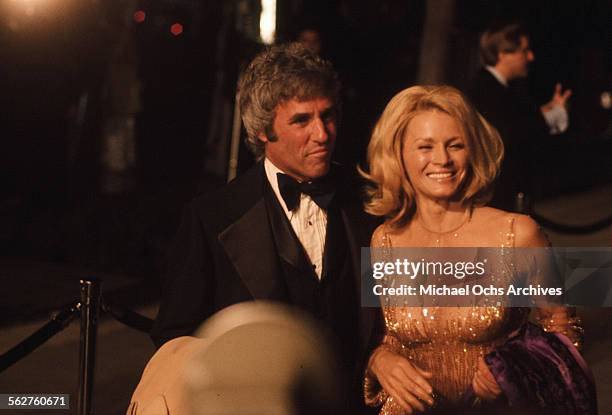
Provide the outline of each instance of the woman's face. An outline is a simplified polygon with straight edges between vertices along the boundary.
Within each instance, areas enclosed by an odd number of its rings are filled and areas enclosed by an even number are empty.
[[[469,168],[469,153],[466,140],[458,123],[454,118],[443,112],[432,110],[419,113],[409,122],[403,145],[403,162],[410,180],[418,198],[424,198],[436,200],[450,200],[456,195],[468,174]]]

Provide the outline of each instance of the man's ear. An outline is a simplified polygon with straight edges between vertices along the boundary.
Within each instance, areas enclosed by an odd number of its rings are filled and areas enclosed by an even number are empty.
[[[264,130],[257,135],[258,139],[264,143],[266,143],[270,141]]]
[[[272,129],[273,128],[264,128],[264,130],[258,134],[258,138],[264,143],[274,142],[277,141],[277,137]]]

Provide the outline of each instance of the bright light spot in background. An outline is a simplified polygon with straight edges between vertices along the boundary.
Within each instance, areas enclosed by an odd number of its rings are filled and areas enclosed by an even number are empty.
[[[260,17],[260,36],[264,44],[272,44],[275,38],[276,20],[276,0],[261,0],[262,11]]]
[[[34,9],[36,9],[36,7],[50,2],[50,0],[12,0],[12,3],[14,3],[16,8],[17,7],[21,7],[25,10]]]
[[[28,5],[33,5],[43,3],[47,3],[50,1],[48,0],[12,0],[13,3],[20,3],[27,6]]]
[[[140,23],[144,22],[146,18],[146,13],[140,9],[133,14],[133,19],[136,23]]]
[[[0,25],[5,27],[14,32],[21,32],[36,31],[42,28],[46,30],[60,30],[58,23],[67,22],[73,13],[72,8],[81,3],[85,3],[85,0],[5,0],[0,0]],[[86,0],[88,2],[92,2],[95,0]]]
[[[170,28],[170,32],[175,36],[177,36],[183,33],[183,25],[179,23],[173,23]]]
[[[38,7],[41,3],[45,3],[49,0],[12,0],[13,7],[17,8],[16,11],[22,11],[26,16],[31,17],[35,15]]]
[[[67,0],[0,0],[0,16],[5,15],[11,15],[17,18],[25,16],[27,18],[47,18],[52,16],[61,14],[67,3],[71,3]]]
[[[601,106],[605,109],[611,109],[612,107],[612,95],[610,91],[606,91],[601,93],[600,100]]]

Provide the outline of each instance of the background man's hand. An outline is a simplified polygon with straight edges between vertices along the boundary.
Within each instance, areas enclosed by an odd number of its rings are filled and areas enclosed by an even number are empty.
[[[542,112],[547,112],[553,109],[553,107],[558,106],[566,107],[568,100],[572,94],[572,92],[569,88],[562,92],[562,86],[560,83],[556,83],[553,95],[550,101],[540,107]]]

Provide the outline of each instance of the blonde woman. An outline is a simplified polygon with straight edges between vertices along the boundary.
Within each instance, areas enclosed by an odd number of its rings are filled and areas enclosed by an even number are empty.
[[[486,207],[503,155],[503,145],[499,135],[471,106],[458,90],[447,86],[416,86],[401,91],[390,101],[375,127],[368,149],[369,172],[362,172],[371,184],[366,209],[369,213],[385,218],[385,223],[376,230],[372,239],[372,248],[423,247],[548,247],[548,240],[535,222],[529,217]],[[498,307],[463,308],[383,307],[385,326],[383,341],[370,356],[365,383],[366,402],[372,406],[382,405],[381,414],[400,414],[418,412],[444,413],[449,408],[457,409],[463,407],[465,394],[470,390],[474,396],[471,406],[503,405],[503,391],[485,362],[484,357],[507,339],[527,322],[529,309]],[[536,317],[546,331],[563,332],[577,342],[580,329],[571,311],[564,307],[537,309]]]

